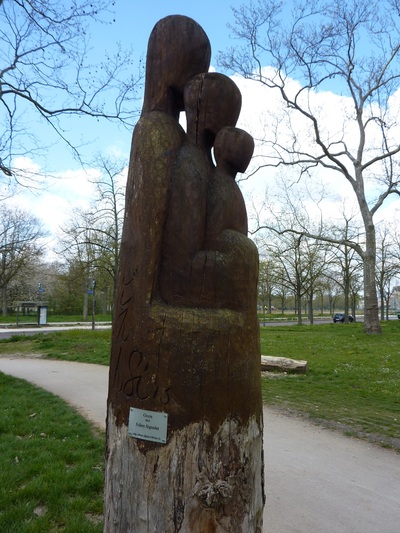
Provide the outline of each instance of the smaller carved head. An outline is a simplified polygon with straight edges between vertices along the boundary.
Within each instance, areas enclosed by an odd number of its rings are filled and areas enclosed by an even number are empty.
[[[190,139],[197,144],[211,148],[214,144],[215,138],[219,130],[226,126],[234,126],[239,116],[241,107],[241,94],[235,83],[228,77],[219,73],[203,73],[195,77],[186,85],[184,93],[184,102],[187,119],[187,132]]]
[[[245,172],[251,160],[254,149],[254,141],[252,136],[244,130],[233,127],[226,127],[219,131],[216,137],[214,147],[214,155],[217,167],[231,175],[234,178],[237,172]]]

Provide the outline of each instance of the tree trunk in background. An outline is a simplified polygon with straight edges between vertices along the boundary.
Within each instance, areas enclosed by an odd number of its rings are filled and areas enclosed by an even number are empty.
[[[364,260],[364,328],[366,333],[371,334],[379,334],[382,332],[379,317],[379,308],[376,290],[375,269],[375,256],[374,252],[368,249],[368,243],[367,245],[367,251]]]
[[[376,233],[372,215],[360,193],[359,202],[361,213],[363,217],[365,229],[365,253],[363,259],[364,283],[364,329],[367,334],[381,334],[382,332],[379,316],[379,310],[377,294],[376,273]]]
[[[88,289],[85,290],[85,291],[83,303],[82,318],[85,321],[89,320],[88,319]]]
[[[2,316],[5,317],[7,316],[7,287],[2,287],[1,291],[2,299]]]

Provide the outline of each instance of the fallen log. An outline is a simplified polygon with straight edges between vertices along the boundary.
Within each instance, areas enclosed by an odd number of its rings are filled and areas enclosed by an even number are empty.
[[[261,355],[261,371],[277,372],[298,373],[306,373],[307,369],[307,361],[303,360],[296,360],[288,358],[282,357],[269,356]]]

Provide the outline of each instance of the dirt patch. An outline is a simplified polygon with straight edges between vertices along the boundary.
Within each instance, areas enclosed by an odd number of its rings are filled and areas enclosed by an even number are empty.
[[[347,435],[355,437],[381,446],[387,448],[392,448],[398,452],[400,452],[400,438],[386,436],[374,433],[367,432],[356,424],[352,425],[340,422],[335,422],[310,418],[308,418],[310,421],[328,429],[338,430]]]
[[[43,358],[44,356],[43,354],[35,353],[22,353],[16,352],[11,354],[5,353],[0,353],[0,358],[15,359],[21,359],[25,358],[26,359],[30,359]]]
[[[390,437],[383,435],[367,432],[361,428],[356,424],[349,424],[312,417],[295,409],[281,406],[272,405],[267,407],[273,410],[278,414],[292,418],[296,418],[305,420],[320,427],[335,431],[339,431],[347,436],[357,438],[380,446],[386,448],[391,448],[400,454],[400,438]]]

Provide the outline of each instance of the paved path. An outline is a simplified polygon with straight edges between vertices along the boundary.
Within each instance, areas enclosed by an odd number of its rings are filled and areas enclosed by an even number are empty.
[[[398,533],[400,529],[400,455],[310,424],[302,420],[286,417],[265,409],[265,427],[264,438],[266,489],[267,501],[265,509],[264,533]],[[103,366],[52,360],[17,358],[0,358],[0,371],[25,379],[62,397],[97,425],[104,428],[108,369]]]

